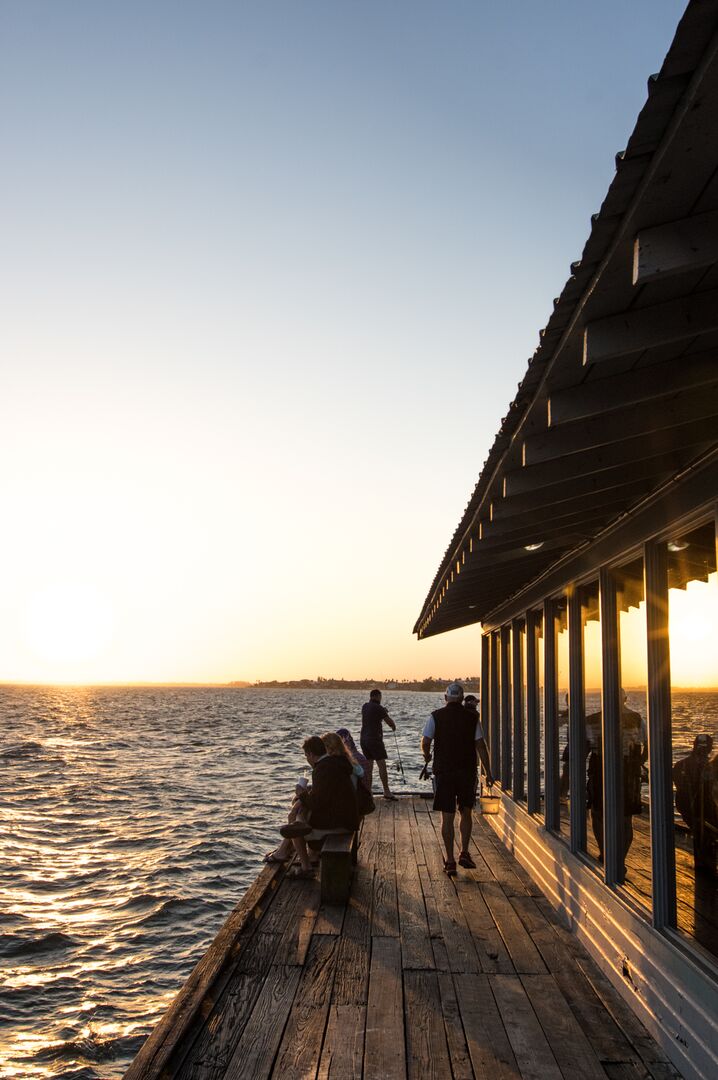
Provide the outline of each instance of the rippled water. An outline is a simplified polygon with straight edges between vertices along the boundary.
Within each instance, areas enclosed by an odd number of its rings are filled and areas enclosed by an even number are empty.
[[[274,845],[293,782],[306,765],[300,747],[304,736],[345,725],[356,735],[364,692],[215,689],[1,688],[0,693],[0,1077],[94,1080],[119,1077],[261,866],[262,855]],[[419,788],[419,735],[427,714],[442,702],[437,694],[398,692],[384,698],[399,727],[399,746],[410,787]],[[393,737],[386,733],[389,756],[396,758]]]

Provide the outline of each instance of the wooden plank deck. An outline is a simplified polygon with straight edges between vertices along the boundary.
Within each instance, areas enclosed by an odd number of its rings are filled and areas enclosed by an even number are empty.
[[[279,868],[255,908],[247,914],[224,961],[215,957],[216,978],[207,982],[201,1002],[194,981],[190,1009],[182,1006],[183,990],[174,1006],[177,1038],[168,1038],[165,1022],[156,1053],[150,1038],[126,1075],[129,1080],[262,1080],[266,1078],[317,1080],[402,1080],[491,1078],[495,1080],[597,1080],[622,1076],[654,1080],[679,1077],[665,1056],[572,935],[558,921],[545,898],[478,814],[473,839],[476,868],[451,880],[444,875],[437,818],[422,797],[405,796],[396,803],[379,801],[378,812],[365,819],[350,899],[344,907],[320,907],[318,882],[290,881]]]

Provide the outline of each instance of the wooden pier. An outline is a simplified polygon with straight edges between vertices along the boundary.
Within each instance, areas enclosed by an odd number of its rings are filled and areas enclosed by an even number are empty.
[[[349,903],[338,907],[321,907],[317,881],[288,881],[283,867],[262,871],[127,1072],[126,1080],[173,1077],[182,1080],[261,1080],[265,1078],[400,1080],[407,1078],[522,1080],[668,1080],[679,1075],[630,1009],[569,931],[561,925],[547,901],[480,814],[476,819],[472,851],[478,867],[451,880],[444,875],[438,821],[423,797],[405,796],[395,803],[381,801],[377,812],[365,819]]]

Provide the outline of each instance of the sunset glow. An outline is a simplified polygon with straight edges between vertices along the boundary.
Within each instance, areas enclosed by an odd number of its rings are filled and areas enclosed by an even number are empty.
[[[417,642],[411,632],[418,610],[560,288],[614,171],[614,154],[646,97],[645,72],[658,69],[681,5],[665,0],[618,39],[612,29],[624,6],[566,5],[551,19],[542,5],[525,5],[518,25],[501,4],[443,7],[323,5],[314,18],[295,5],[220,5],[213,19],[196,3],[177,16],[168,5],[10,4],[4,12],[0,89],[6,145],[2,288],[7,301],[0,333],[4,372],[0,453],[5,464],[0,637],[0,681],[218,681],[327,676],[393,678],[478,673],[479,627]],[[580,96],[565,92],[575,80],[568,58],[582,55]]]

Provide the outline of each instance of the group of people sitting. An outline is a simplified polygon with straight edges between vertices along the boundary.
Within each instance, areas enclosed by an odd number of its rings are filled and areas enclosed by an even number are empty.
[[[311,878],[314,874],[314,861],[309,853],[318,851],[327,835],[334,833],[354,832],[358,828],[361,817],[374,809],[370,786],[370,772],[367,759],[357,748],[348,729],[342,728],[335,732],[329,731],[320,736],[312,736],[306,739],[302,748],[306,759],[312,770],[311,785],[304,776],[297,783],[288,816],[288,822],[279,829],[283,838],[279,846],[265,856],[265,861],[271,863],[285,863],[296,852],[299,864],[290,871],[290,876],[298,878]]]

